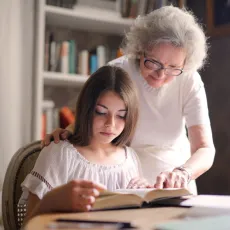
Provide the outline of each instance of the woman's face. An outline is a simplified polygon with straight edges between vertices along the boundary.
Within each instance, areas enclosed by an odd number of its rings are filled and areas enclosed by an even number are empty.
[[[97,142],[98,143],[106,144],[111,143],[113,139],[114,139],[120,135],[124,129],[125,125],[125,119],[127,111],[124,101],[120,98],[120,96],[112,91],[108,91],[108,92],[103,93],[99,98],[96,105],[93,121],[93,138],[92,140]]]
[[[158,88],[171,81],[176,77],[182,72],[185,60],[186,55],[184,49],[179,47],[174,46],[169,43],[162,43],[153,47],[152,49],[141,55],[140,62],[140,70],[143,77],[152,88]]]

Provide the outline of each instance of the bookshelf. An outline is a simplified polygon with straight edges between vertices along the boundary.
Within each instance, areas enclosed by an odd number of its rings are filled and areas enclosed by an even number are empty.
[[[44,71],[43,75],[44,83],[45,85],[54,86],[58,86],[75,87],[81,87],[85,82],[88,78],[89,77],[85,75],[85,76],[78,74],[65,74],[57,72],[52,72]]]
[[[36,15],[35,38],[35,68],[33,92],[34,92],[33,115],[32,139],[37,140],[41,139],[42,127],[42,107],[44,99],[44,90],[45,86],[53,87],[57,87],[59,86],[68,88],[70,87],[80,89],[84,83],[88,78],[88,76],[84,76],[77,74],[65,74],[61,73],[44,71],[44,56],[45,34],[46,26],[55,26],[77,30],[84,30],[90,32],[100,32],[106,34],[123,36],[125,32],[129,29],[134,19],[125,19],[120,17],[118,12],[109,10],[92,8],[85,6],[80,6],[74,9],[69,9],[47,5],[45,0],[36,1]]]
[[[82,29],[90,31],[101,32],[108,34],[116,34],[120,35],[124,33],[125,30],[129,29],[134,19],[124,19],[120,17],[118,12],[102,10],[97,8],[92,8],[84,6],[80,6],[76,7],[77,8],[73,10],[52,6],[45,6],[46,20],[49,25],[57,25],[68,28],[75,29]]]

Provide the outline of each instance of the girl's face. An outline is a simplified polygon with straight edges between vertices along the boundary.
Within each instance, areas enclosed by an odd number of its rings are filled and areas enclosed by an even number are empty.
[[[114,139],[120,135],[124,129],[125,125],[125,119],[127,110],[124,101],[120,98],[121,97],[112,91],[108,91],[108,92],[103,93],[99,98],[97,102],[94,114],[93,123],[93,134],[92,141],[97,141],[100,143],[106,144],[111,143],[113,139]]]
[[[186,55],[184,49],[179,47],[174,46],[169,43],[161,43],[161,44],[154,46],[152,50],[142,54],[140,61],[140,70],[143,77],[152,88],[158,88],[171,81],[177,76],[182,73]]]

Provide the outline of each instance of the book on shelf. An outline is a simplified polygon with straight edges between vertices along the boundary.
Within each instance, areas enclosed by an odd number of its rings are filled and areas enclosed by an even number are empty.
[[[75,119],[74,113],[73,112],[69,107],[65,106],[61,108],[60,111],[60,126],[61,128],[65,128],[69,125],[74,123]]]
[[[117,0],[116,1],[102,0],[77,0],[77,5],[76,3],[75,8],[80,7],[86,7],[97,8],[110,11],[116,11],[116,2]]]
[[[69,73],[72,74],[76,73],[76,44],[74,40],[70,40],[69,43],[69,57],[68,55],[69,61]]]
[[[100,194],[99,197],[97,197],[93,207],[93,210],[109,209],[113,209],[137,207],[143,207],[148,206],[151,204],[157,203],[157,201],[162,200],[169,200],[169,198],[172,198],[186,196],[191,195],[191,194],[187,189],[181,188],[183,189],[120,189],[116,190],[116,192],[105,191]]]
[[[106,45],[97,45],[93,47],[89,50],[85,49],[78,50],[78,46],[77,42],[73,39],[67,40],[58,40],[58,35],[55,40],[55,33],[48,30],[46,31],[44,52],[44,71],[58,72],[66,74],[76,74],[87,75],[91,74],[101,67],[105,65],[110,61],[123,55],[119,48],[113,48]]]
[[[48,5],[56,6],[66,8],[73,8],[77,1],[78,0],[47,0],[46,3]]]
[[[53,110],[55,105],[53,101],[51,100],[44,100],[42,106],[43,111],[42,118],[42,131],[41,135],[43,138],[46,133],[51,133],[53,129]]]
[[[97,46],[96,50],[97,60],[97,64],[98,68],[102,67],[103,66],[107,63],[107,54],[106,54],[107,52],[106,47],[102,45],[98,45],[100,46]]]
[[[51,100],[44,100],[43,103],[43,111],[41,119],[42,119],[42,125],[41,138],[44,138],[46,134],[46,133],[50,133],[55,129],[60,127],[61,128],[65,128],[70,124],[74,123],[75,117],[74,113],[72,109],[66,106],[60,108],[56,108],[54,102]]]
[[[60,56],[61,64],[61,72],[64,73],[69,73],[69,45],[68,41],[64,41],[62,42],[61,51],[61,58]]]
[[[41,139],[44,139],[46,135],[46,117],[45,113],[42,113],[42,117],[41,120],[42,118],[41,126],[42,124],[41,131]]]
[[[95,54],[91,54],[90,57],[90,74],[92,74],[98,69],[97,60],[97,55]]]
[[[89,51],[85,49],[85,50],[80,51],[79,56],[78,70],[79,74],[86,75],[90,74],[89,73]]]
[[[136,0],[131,0],[131,4],[129,12],[129,18],[135,18],[139,15],[138,14],[139,9],[140,1]]]
[[[137,15],[145,15],[147,11],[148,1],[149,0],[142,0],[138,2],[139,6],[138,4]]]
[[[139,15],[144,15],[149,13],[152,12],[152,11],[164,6],[171,5],[178,7],[181,7],[180,0],[117,0],[118,2],[118,11],[120,12],[121,16],[121,17],[128,18],[135,18]],[[184,4],[182,5],[186,5],[184,0]]]

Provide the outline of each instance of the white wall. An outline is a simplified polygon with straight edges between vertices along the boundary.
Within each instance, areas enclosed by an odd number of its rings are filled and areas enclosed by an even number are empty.
[[[31,141],[31,123],[32,101],[32,85],[33,75],[32,71],[33,67],[33,34],[34,12],[34,0],[0,0],[0,188],[1,190],[4,177],[4,173],[11,158],[18,148]]]

